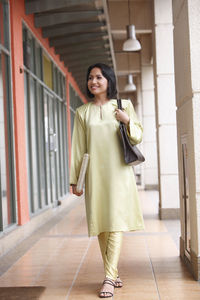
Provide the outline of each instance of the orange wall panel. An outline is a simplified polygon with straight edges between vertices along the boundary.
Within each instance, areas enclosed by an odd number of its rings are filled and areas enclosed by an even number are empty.
[[[22,69],[23,65],[22,37],[22,21],[20,16],[23,12],[23,6],[21,5],[21,1],[14,0],[10,1],[11,37],[11,48],[12,70],[13,92],[14,121],[14,125],[15,145],[16,169],[17,200],[18,210],[18,224],[21,225],[25,223],[29,220],[28,193],[28,184],[26,156],[25,123],[24,91],[24,78],[23,73],[20,73],[20,69]]]

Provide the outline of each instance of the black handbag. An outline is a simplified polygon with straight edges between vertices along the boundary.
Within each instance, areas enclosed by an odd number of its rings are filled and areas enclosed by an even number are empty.
[[[132,145],[129,140],[129,137],[128,137],[126,125],[122,122],[121,121],[119,127],[121,138],[124,155],[124,159],[126,164],[135,166],[145,161],[145,159],[141,152],[140,151],[136,146],[137,145]],[[121,99],[117,99],[118,107],[118,108],[122,110],[122,104]]]

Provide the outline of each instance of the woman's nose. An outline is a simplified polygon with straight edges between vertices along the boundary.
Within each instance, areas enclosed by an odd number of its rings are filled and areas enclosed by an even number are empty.
[[[94,78],[96,77],[92,78],[91,82],[92,80],[92,83],[96,83],[96,78]]]

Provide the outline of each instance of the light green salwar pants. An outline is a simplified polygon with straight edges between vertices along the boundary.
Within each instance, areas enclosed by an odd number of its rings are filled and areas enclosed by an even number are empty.
[[[117,267],[119,259],[121,249],[123,232],[103,232],[98,235],[98,237],[99,243],[103,260],[104,264],[105,276],[115,281],[118,275],[118,271]]]

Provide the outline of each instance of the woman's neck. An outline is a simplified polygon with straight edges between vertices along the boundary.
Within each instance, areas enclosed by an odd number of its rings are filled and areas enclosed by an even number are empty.
[[[102,105],[109,101],[109,99],[104,95],[97,95],[93,98],[95,99],[93,100],[96,105]]]

